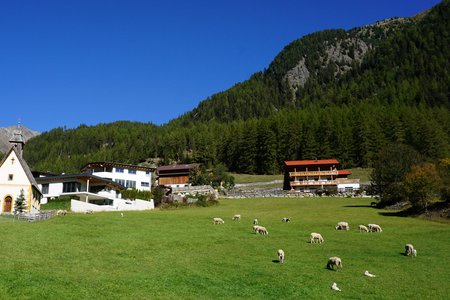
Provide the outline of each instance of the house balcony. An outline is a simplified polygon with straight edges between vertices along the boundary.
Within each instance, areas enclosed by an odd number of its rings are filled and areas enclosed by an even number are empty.
[[[325,171],[305,171],[289,172],[289,176],[292,177],[304,177],[323,176],[337,176],[338,174],[338,170],[329,170]]]
[[[337,184],[336,180],[303,180],[299,181],[291,181],[290,184],[291,187],[298,187],[317,186],[333,186],[337,185]]]

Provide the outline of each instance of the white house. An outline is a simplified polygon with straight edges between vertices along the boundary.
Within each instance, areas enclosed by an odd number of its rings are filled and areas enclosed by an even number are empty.
[[[81,173],[86,173],[111,180],[127,188],[134,188],[143,191],[151,191],[152,179],[152,174],[156,169],[153,167],[143,166],[128,164],[109,162],[90,162],[81,168]]]
[[[75,212],[100,211],[144,210],[154,208],[154,200],[146,201],[137,199],[133,200],[125,199],[121,199],[121,195],[120,191],[125,188],[112,180],[89,174],[64,174],[62,175],[55,175],[36,177],[36,181],[41,188],[43,196],[42,203],[47,203],[51,198],[67,196],[71,198],[71,210]]]
[[[12,146],[0,163],[0,212],[3,214],[9,214],[13,212],[17,198],[23,193],[25,200],[25,211],[29,213],[37,213],[40,209],[40,202],[42,195],[37,183],[34,178],[26,162],[22,157],[22,153],[24,144],[24,140],[20,130],[15,130],[13,139],[10,140]]]

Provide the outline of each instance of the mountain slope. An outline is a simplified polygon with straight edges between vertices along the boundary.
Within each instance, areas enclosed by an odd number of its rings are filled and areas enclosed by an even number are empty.
[[[450,63],[450,52],[448,40],[449,28],[449,1],[444,1],[433,9],[411,18],[393,18],[347,31],[341,30],[327,30],[307,35],[287,45],[264,72],[254,74],[249,80],[238,84],[226,91],[214,95],[200,103],[198,107],[173,122],[177,123],[202,122],[214,120],[224,122],[263,117],[287,107],[302,108],[306,107],[311,103],[318,103],[322,105],[349,103],[355,101],[373,100],[388,103],[399,101],[403,103],[416,104],[421,101],[431,105],[448,105],[448,87]]]
[[[3,153],[7,152],[10,149],[11,145],[9,141],[13,136],[13,135],[14,130],[17,130],[17,126],[11,126],[7,127],[1,127],[0,130],[0,152]],[[38,136],[40,133],[36,131],[31,130],[25,127],[21,127],[21,129],[25,142],[34,137]]]

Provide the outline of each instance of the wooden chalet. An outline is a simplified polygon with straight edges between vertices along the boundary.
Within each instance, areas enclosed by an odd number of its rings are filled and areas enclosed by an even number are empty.
[[[332,190],[341,192],[346,191],[353,191],[359,189],[359,179],[348,179],[348,177],[351,173],[347,170],[338,170],[339,161],[335,159],[325,159],[321,160],[302,160],[284,161],[284,178],[283,189],[293,191],[310,192],[314,192],[318,190]]]
[[[195,163],[193,164],[187,164],[164,166],[157,167],[158,184],[161,185],[173,187],[186,187],[191,185],[189,179],[191,170],[198,168],[200,164]]]

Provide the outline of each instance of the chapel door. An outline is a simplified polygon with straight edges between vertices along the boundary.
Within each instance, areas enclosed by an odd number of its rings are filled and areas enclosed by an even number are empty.
[[[12,198],[9,196],[8,195],[5,199],[3,212],[6,213],[11,213],[12,209]]]

